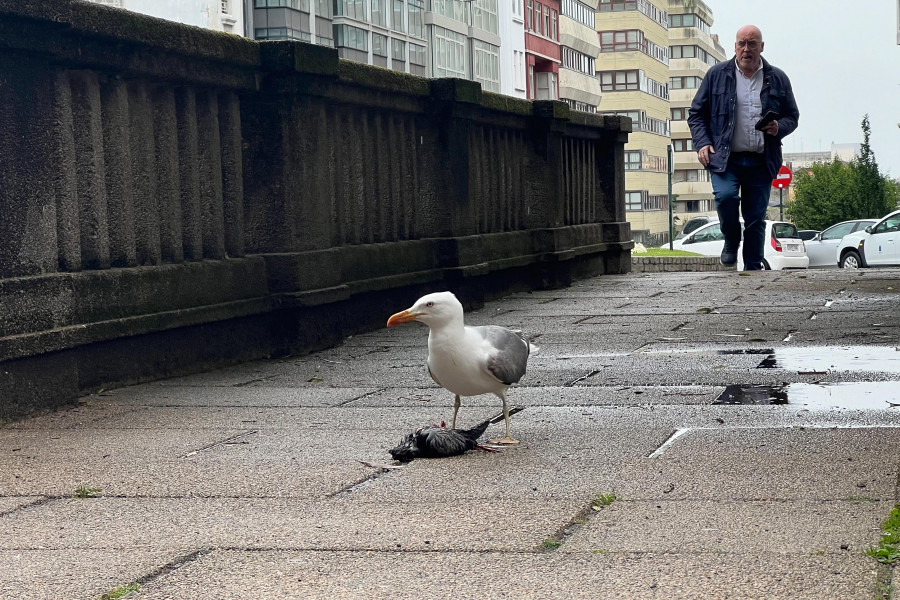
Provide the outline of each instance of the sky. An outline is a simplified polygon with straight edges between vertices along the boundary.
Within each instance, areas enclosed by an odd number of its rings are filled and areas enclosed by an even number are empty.
[[[871,130],[870,143],[881,172],[896,179],[900,177],[900,47],[897,43],[898,15],[898,0],[859,0],[855,2],[831,0],[704,0],[713,13],[712,33],[717,34],[729,58],[733,56],[735,35],[740,27],[750,24],[760,27],[765,45],[763,55],[767,61],[785,71],[791,81],[800,112],[799,128],[783,141],[783,152],[805,152],[830,150],[832,143],[859,143],[863,141],[861,123],[865,114],[869,115]]]

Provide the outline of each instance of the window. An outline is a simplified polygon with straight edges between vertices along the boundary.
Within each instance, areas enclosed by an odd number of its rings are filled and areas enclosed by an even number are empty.
[[[645,38],[642,30],[611,30],[599,32],[601,47],[601,52],[618,52],[639,51],[668,66],[669,56],[669,51],[667,47],[660,46]]]
[[[305,12],[309,12],[309,0],[255,0],[254,5],[255,8],[270,8],[283,7],[292,8],[296,10],[301,10]],[[225,4],[223,0],[223,8]]]
[[[332,9],[332,4],[331,0],[315,0],[315,7],[316,15],[323,18],[333,18]]]
[[[512,4],[512,12],[514,19],[521,21],[523,17],[523,0],[511,0]]]
[[[710,242],[724,240],[724,235],[721,230],[720,225],[717,223],[704,228],[700,229],[689,236],[683,243],[687,244],[705,242]]]
[[[633,132],[641,131],[655,134],[669,138],[669,129],[667,120],[658,119],[648,116],[646,111],[631,110],[633,111],[605,111],[601,114],[606,114],[624,116],[629,116],[632,120]]]
[[[672,139],[673,146],[673,150],[676,152],[694,151],[693,140],[689,138],[687,139]]]
[[[479,40],[473,40],[473,79],[481,84],[483,89],[487,91],[500,92],[499,55],[499,47],[490,44]]]
[[[393,39],[392,38],[391,43],[392,51],[391,56],[393,60],[397,61],[401,61],[405,62],[406,58],[406,44],[403,40]]]
[[[551,39],[556,40],[558,39],[558,12],[554,9],[551,10],[550,25],[550,35]]]
[[[384,57],[388,57],[388,37],[384,35],[372,32],[372,49],[373,55]]]
[[[889,217],[880,223],[878,223],[873,229],[873,234],[892,232],[900,231],[900,214]]]
[[[699,88],[702,78],[695,76],[684,76],[682,77],[674,77],[670,78],[669,88],[673,89],[694,89]]]
[[[543,21],[542,17],[543,11],[543,5],[539,2],[535,2],[534,5],[533,32],[534,31],[539,34],[543,35],[543,31],[542,26]]]
[[[307,42],[311,41],[310,33],[290,28],[256,28],[254,31],[254,38],[257,40],[295,40]]]
[[[595,11],[592,7],[577,0],[562,0],[561,11],[564,15],[592,29],[595,29]]]
[[[535,72],[536,95],[535,98],[539,100],[558,100],[558,87],[557,74],[552,72]]]
[[[432,28],[433,34],[432,59],[435,77],[448,77],[467,78],[467,62],[466,48],[467,36],[435,25]]]
[[[820,239],[825,240],[835,239],[839,240],[853,231],[855,224],[853,222],[836,225],[823,232]]]
[[[643,202],[642,200],[643,192],[639,191],[626,191],[625,195],[626,211],[638,211],[642,209]]]
[[[675,170],[673,174],[673,183],[690,182],[702,182],[709,181],[708,172],[704,169],[688,169],[686,170]]]
[[[674,59],[689,58],[698,58],[710,66],[717,64],[718,60],[701,47],[690,45],[676,45],[670,47],[670,57]]]
[[[499,32],[498,19],[498,7],[497,0],[475,0],[472,4],[473,13],[472,26],[495,34]]]
[[[649,195],[645,200],[643,209],[647,211],[668,209],[668,195]]]
[[[710,33],[710,26],[697,15],[695,14],[669,14],[669,27],[673,28],[682,27],[695,27],[707,33]]]
[[[525,81],[525,72],[526,74],[524,52],[513,50],[514,58],[514,85],[517,90],[526,90]]]
[[[543,10],[544,20],[542,34],[547,37],[552,37],[551,31],[550,16],[550,8],[544,4]]]
[[[422,66],[426,66],[426,48],[427,47],[411,43],[409,45],[409,60],[410,64]]]
[[[640,170],[642,165],[641,151],[625,151],[624,166],[625,170]]]
[[[676,121],[687,120],[689,108],[685,107],[683,108],[671,108],[671,120]]]
[[[566,102],[572,110],[576,110],[581,112],[596,113],[597,111],[597,107],[583,102],[571,99],[565,99]]]
[[[346,17],[361,21],[366,21],[365,5],[364,0],[334,0],[334,15]]]
[[[635,70],[633,71],[608,71],[599,73],[602,91],[612,92],[613,91],[627,91],[639,89],[639,72]]]
[[[533,13],[533,4],[534,0],[527,0],[527,7],[525,15],[526,21],[526,31],[532,31],[534,30],[532,17]]]
[[[662,27],[668,29],[669,23],[669,17],[667,12],[658,8],[649,0],[600,0],[599,8],[599,12],[638,11],[649,17]]]
[[[607,12],[633,10],[637,10],[637,4],[636,0],[600,0],[600,12]]]
[[[562,66],[592,76],[595,74],[595,62],[594,58],[568,47],[564,46],[561,48],[562,60]]]
[[[408,0],[408,16],[409,34],[414,37],[421,39],[425,39],[424,19],[424,0]]]
[[[373,25],[377,25],[386,28],[387,26],[386,0],[371,0],[371,21]]]
[[[468,23],[468,4],[462,0],[429,0],[429,5],[431,11],[464,23]]]
[[[367,51],[367,36],[368,32],[366,30],[351,26],[343,25],[333,25],[333,29],[335,45],[339,47],[345,47],[363,51]]]
[[[395,31],[402,32],[406,31],[403,20],[405,0],[393,0],[393,10],[391,27]]]

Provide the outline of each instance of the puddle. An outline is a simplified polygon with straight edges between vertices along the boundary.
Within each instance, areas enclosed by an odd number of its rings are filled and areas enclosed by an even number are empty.
[[[882,381],[880,382],[849,382],[816,384],[802,383],[794,383],[781,386],[739,385],[728,386],[713,404],[718,405],[783,405],[811,410],[878,410],[889,409],[895,404],[900,411],[900,381]]]
[[[770,355],[759,364],[757,368],[777,368],[801,372],[862,371],[900,373],[900,348],[884,346],[848,346],[842,347],[825,346],[821,347],[781,348],[768,351]]]

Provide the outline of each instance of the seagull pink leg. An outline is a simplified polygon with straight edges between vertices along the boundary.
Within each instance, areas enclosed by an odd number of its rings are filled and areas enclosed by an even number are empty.
[[[461,405],[460,396],[455,394],[454,411],[453,418],[452,422],[451,429],[456,429],[455,425],[458,411]]]

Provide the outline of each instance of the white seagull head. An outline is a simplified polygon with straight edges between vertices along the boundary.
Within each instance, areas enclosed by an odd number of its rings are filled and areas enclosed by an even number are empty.
[[[413,321],[417,321],[425,324],[432,328],[440,328],[454,324],[463,325],[463,306],[452,292],[439,292],[426,295],[420,298],[409,308],[391,316],[386,325],[390,327]]]

